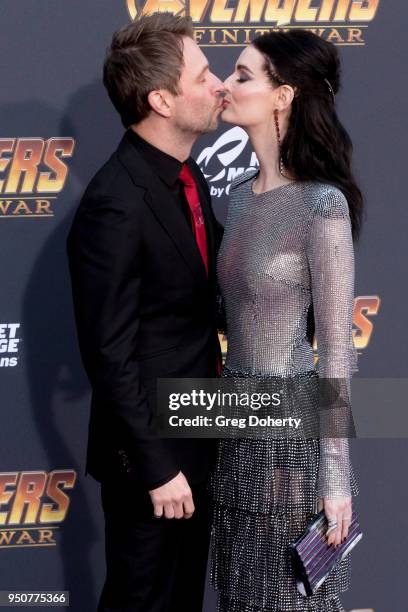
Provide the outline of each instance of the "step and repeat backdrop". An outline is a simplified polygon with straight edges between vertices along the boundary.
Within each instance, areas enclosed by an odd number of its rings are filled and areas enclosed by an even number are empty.
[[[70,590],[70,608],[76,612],[94,611],[104,578],[103,518],[98,484],[84,474],[90,391],[80,360],[75,332],[64,242],[76,207],[88,180],[116,147],[122,135],[122,126],[101,84],[102,61],[113,31],[143,11],[168,10],[193,16],[196,40],[208,57],[214,73],[226,79],[243,47],[259,33],[277,28],[307,28],[338,45],[343,63],[343,88],[336,101],[340,115],[355,145],[355,171],[365,196],[366,208],[363,233],[356,250],[356,277],[353,339],[359,354],[358,377],[387,381],[408,378],[405,313],[408,296],[406,285],[407,235],[405,102],[407,97],[405,25],[408,14],[405,0],[210,0],[206,3],[199,0],[2,0],[0,28],[0,296],[0,590]],[[347,610],[370,612],[401,612],[406,609],[406,565],[408,440],[394,435],[383,438],[378,430],[375,436],[358,438],[352,442],[353,460],[361,491],[356,501],[365,538],[352,554],[353,586],[342,598]],[[218,130],[199,139],[192,152],[208,180],[217,217],[224,222],[230,182],[237,174],[258,163],[243,129],[220,123]],[[215,611],[215,595],[208,586],[204,612]],[[385,416],[390,406],[384,401]],[[127,538],[125,523],[122,538]]]

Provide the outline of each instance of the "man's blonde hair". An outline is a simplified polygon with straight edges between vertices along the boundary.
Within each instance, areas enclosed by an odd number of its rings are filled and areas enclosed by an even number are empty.
[[[133,124],[137,124],[149,114],[150,108],[147,98],[148,94],[154,89],[166,89],[175,95],[179,93],[179,82],[183,66],[183,36],[194,36],[191,17],[176,16],[169,12],[158,12],[148,15],[143,15],[130,24],[115,32],[104,63],[103,81],[113,104],[120,115],[122,123],[126,128]]]

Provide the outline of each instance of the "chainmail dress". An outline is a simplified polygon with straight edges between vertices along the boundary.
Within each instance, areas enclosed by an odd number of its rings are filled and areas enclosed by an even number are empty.
[[[257,171],[251,168],[232,182],[224,235],[217,261],[218,281],[225,311],[228,348],[222,377],[277,377],[295,380],[299,395],[313,377],[342,378],[349,382],[358,361],[352,337],[352,322],[354,279],[354,255],[348,204],[341,191],[330,185],[312,181],[292,182],[261,194],[254,194],[252,187]],[[314,595],[305,598],[296,588],[289,550],[290,543],[296,540],[316,513],[318,498],[358,494],[358,487],[349,457],[348,438],[244,439],[224,438],[218,441],[217,458],[208,484],[213,504],[213,518],[210,568],[212,585],[218,592],[218,612],[344,612],[338,594],[349,587],[351,560],[347,556],[328,577]],[[310,309],[313,313],[319,360],[316,366],[311,343],[307,336],[307,322]]]

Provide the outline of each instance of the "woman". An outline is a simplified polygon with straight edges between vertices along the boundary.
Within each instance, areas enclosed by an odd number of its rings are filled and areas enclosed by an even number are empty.
[[[313,380],[329,378],[348,382],[357,360],[352,337],[354,274],[353,238],[358,237],[363,199],[350,170],[351,142],[335,111],[335,95],[339,88],[339,60],[335,46],[309,32],[296,30],[261,35],[241,53],[233,74],[225,81],[226,93],[222,120],[245,128],[259,160],[259,170],[249,170],[233,180],[223,242],[218,257],[218,279],[225,307],[228,336],[228,349],[223,376],[291,381],[293,407],[308,395]],[[219,591],[219,610],[223,612],[343,612],[338,594],[349,586],[349,558],[344,559],[312,597],[306,598],[297,591],[288,546],[297,539],[315,513],[323,507],[329,523],[327,542],[336,546],[347,536],[352,512],[351,499],[358,491],[348,452],[347,437],[301,439],[291,437],[270,439],[220,439],[217,458],[210,485],[214,504],[211,575],[214,587]],[[316,334],[319,360],[316,368],[311,345]]]

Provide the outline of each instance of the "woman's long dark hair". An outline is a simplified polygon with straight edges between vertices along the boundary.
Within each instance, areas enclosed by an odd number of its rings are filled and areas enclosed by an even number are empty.
[[[340,60],[335,46],[309,31],[299,29],[286,32],[273,32],[259,36],[251,44],[265,56],[265,69],[271,81],[275,85],[286,83],[296,88],[286,135],[281,143],[281,153],[283,164],[291,174],[299,180],[314,180],[331,184],[339,188],[343,193],[348,201],[353,237],[356,241],[360,232],[363,203],[361,192],[351,172],[352,142],[336,113],[334,98],[340,87]]]

